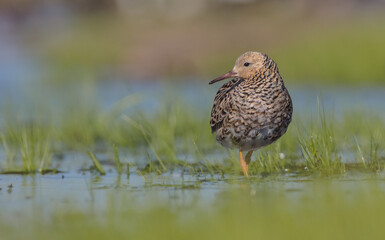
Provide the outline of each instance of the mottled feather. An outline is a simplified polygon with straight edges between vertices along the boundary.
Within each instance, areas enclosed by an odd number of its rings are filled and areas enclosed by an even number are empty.
[[[233,71],[240,75],[223,85],[218,91],[214,101],[210,123],[212,132],[216,132],[216,138],[219,143],[226,147],[230,148],[235,147],[241,150],[254,150],[270,144],[275,141],[285,133],[291,120],[293,111],[291,98],[287,90],[279,73],[276,63],[265,54],[251,52],[247,52],[238,59]],[[245,64],[246,62],[252,64],[249,69]]]
[[[231,109],[231,103],[232,103],[231,99],[228,99],[232,96],[229,92],[234,90],[234,87],[244,80],[240,78],[235,78],[230,81],[226,83],[220,88],[219,89],[215,97],[214,104],[211,114],[210,124],[212,132],[213,133],[217,131],[217,129],[221,127],[224,119],[228,114],[229,109]]]

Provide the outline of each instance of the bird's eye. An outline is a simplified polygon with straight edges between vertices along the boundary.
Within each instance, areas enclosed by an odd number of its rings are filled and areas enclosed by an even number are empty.
[[[245,62],[244,65],[245,67],[246,65],[246,67],[250,65],[250,63],[249,62]]]

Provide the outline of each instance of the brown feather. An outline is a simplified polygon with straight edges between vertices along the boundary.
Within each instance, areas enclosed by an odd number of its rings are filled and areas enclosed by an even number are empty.
[[[290,96],[279,73],[276,63],[266,55],[252,52],[248,52],[241,56],[237,61],[233,70],[241,75],[224,84],[218,91],[214,100],[210,123],[212,132],[216,132],[216,140],[226,147],[236,147],[242,150],[254,150],[270,144],[275,141],[285,133],[291,121],[293,109]],[[248,62],[252,63],[250,68],[244,66],[244,62]]]

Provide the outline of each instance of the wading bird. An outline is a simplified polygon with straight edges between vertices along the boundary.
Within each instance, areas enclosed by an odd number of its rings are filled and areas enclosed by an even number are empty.
[[[246,52],[237,59],[233,69],[209,82],[211,84],[225,79],[234,78],[220,87],[215,97],[211,115],[210,122],[212,133],[216,133],[216,140],[223,146],[227,148],[235,148],[239,149],[240,165],[245,176],[248,177],[248,166],[250,162],[253,151],[261,148],[274,142],[278,139],[286,132],[291,121],[293,109],[291,98],[279,73],[277,65],[274,61],[265,54],[257,52]],[[243,151],[248,151],[244,159],[243,155]]]

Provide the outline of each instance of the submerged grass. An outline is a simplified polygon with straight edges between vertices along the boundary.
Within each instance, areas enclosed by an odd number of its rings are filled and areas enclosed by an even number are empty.
[[[116,170],[120,173],[125,165],[137,166],[138,171],[143,175],[155,172],[159,174],[173,172],[186,173],[194,175],[236,174],[240,173],[237,151],[227,151],[218,145],[210,131],[208,122],[209,114],[208,110],[183,101],[179,98],[170,100],[166,99],[158,101],[159,107],[155,112],[145,112],[133,105],[138,102],[136,97],[127,97],[115,104],[111,110],[105,110],[98,103],[96,95],[88,89],[86,93],[68,97],[54,108],[40,109],[29,117],[21,118],[16,114],[7,112],[7,119],[1,126],[1,137],[4,160],[0,162],[0,172],[42,173],[52,170],[52,160],[58,160],[57,156],[64,156],[68,151],[91,152],[90,156],[99,172],[103,173],[102,166],[93,154],[105,153],[111,156],[111,162],[115,162]],[[343,173],[348,169],[363,169],[367,171],[379,172],[384,169],[385,123],[381,117],[365,112],[346,113],[337,118],[324,110],[320,103],[318,115],[312,118],[296,115],[287,133],[274,144],[254,153],[250,171],[253,175],[293,172],[321,172],[325,174]]]
[[[89,156],[98,172],[102,175],[105,175],[106,173],[104,169],[97,158],[96,157],[92,152],[88,152],[88,156]]]
[[[119,174],[122,173],[123,168],[122,165],[120,158],[118,149],[116,145],[113,146],[114,153],[114,157],[116,168],[116,169]]]
[[[57,165],[68,152],[89,153],[90,162],[98,172],[89,184],[89,201],[83,202],[76,196],[74,206],[70,197],[63,200],[66,204],[40,205],[42,201],[32,201],[22,193],[23,201],[30,201],[32,211],[7,218],[4,211],[0,216],[0,230],[2,239],[103,239],[107,238],[158,239],[238,239],[248,238],[271,239],[381,239],[385,233],[382,227],[384,194],[383,173],[385,162],[385,121],[373,113],[353,112],[336,117],[323,109],[321,104],[317,115],[313,119],[297,115],[287,133],[275,143],[254,153],[250,167],[250,180],[242,177],[236,150],[226,150],[218,146],[210,132],[208,121],[209,111],[179,100],[175,101],[161,100],[157,111],[145,112],[140,109],[131,109],[132,103],[119,107],[120,111],[106,111],[87,95],[87,102],[74,99],[81,104],[73,104],[40,114],[41,119],[29,118],[22,119],[7,115],[9,119],[0,126],[3,159],[0,163],[0,173],[20,174],[55,171],[52,165]],[[113,185],[95,184],[103,178],[98,175],[110,174],[107,163],[114,167],[119,174]],[[0,197],[13,201],[20,186],[10,184],[7,193],[0,189]],[[363,182],[354,178],[355,170],[368,172]],[[202,200],[195,195],[210,195]],[[122,174],[125,169],[128,178],[123,180]],[[162,202],[162,196],[166,195],[167,200]],[[139,178],[141,182],[132,184]]]
[[[14,172],[19,172],[25,174],[38,172],[41,173],[56,171],[54,169],[50,169],[52,158],[52,147],[46,129],[38,124],[25,125],[21,124],[20,125],[12,123],[12,126],[6,129],[5,133],[3,133],[1,137],[4,155],[5,173]],[[15,162],[21,162],[21,165],[17,166]]]

